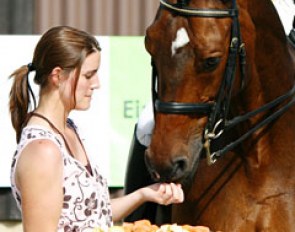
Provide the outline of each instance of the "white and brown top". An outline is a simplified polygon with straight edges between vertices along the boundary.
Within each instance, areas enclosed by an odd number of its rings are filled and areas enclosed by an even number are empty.
[[[93,228],[99,227],[104,228],[112,226],[112,214],[110,204],[110,199],[106,180],[99,172],[97,166],[90,166],[92,174],[77,160],[72,157],[68,152],[61,136],[46,128],[39,126],[28,126],[23,129],[21,139],[14,155],[11,170],[11,187],[14,196],[20,209],[21,209],[21,193],[15,185],[15,170],[20,154],[24,147],[34,140],[41,139],[48,139],[54,142],[60,149],[64,164],[63,177],[63,188],[64,198],[62,210],[58,225],[58,232],[84,232],[93,231]],[[69,126],[75,127],[71,120],[69,122]]]

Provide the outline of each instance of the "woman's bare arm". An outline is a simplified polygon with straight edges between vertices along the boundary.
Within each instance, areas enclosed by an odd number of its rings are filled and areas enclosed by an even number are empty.
[[[16,185],[21,192],[22,202],[22,207],[23,227],[25,232],[46,232],[51,232],[56,231],[62,207],[63,197],[62,181],[63,175],[63,163],[60,151],[57,146],[52,141],[40,139],[32,142],[26,146],[22,152],[17,164],[15,177],[16,179]]]

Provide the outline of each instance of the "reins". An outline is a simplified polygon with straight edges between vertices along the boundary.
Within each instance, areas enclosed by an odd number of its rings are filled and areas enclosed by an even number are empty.
[[[294,95],[295,91],[295,87],[293,87],[293,89],[289,91],[285,94],[266,104],[256,110],[252,111],[241,116],[237,116],[234,118],[226,122],[224,130],[227,131],[229,130],[240,123],[250,119],[252,117],[267,110],[269,110],[277,106],[287,99],[291,97],[292,97],[290,101],[284,105],[284,106],[273,113],[269,116],[265,117],[262,121],[258,123],[252,128],[238,139],[231,143],[227,145],[223,148],[210,154],[211,158],[211,160],[216,160],[228,152],[232,150],[246,139],[256,131],[264,126],[265,126],[278,118],[286,112],[289,108],[295,104],[295,97]]]

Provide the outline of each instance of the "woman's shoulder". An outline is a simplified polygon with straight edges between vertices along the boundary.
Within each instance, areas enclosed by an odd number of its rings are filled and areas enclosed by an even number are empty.
[[[50,140],[46,139],[39,139],[31,142],[22,150],[19,157],[17,161],[17,165],[14,169],[15,186],[22,191],[23,198],[25,192],[31,196],[33,191],[44,195],[44,187],[49,186],[55,186],[56,184],[60,185],[62,183],[63,163],[63,159],[61,155],[60,150],[56,144]],[[25,186],[31,186],[32,190],[27,190]]]
[[[28,171],[33,172],[39,174],[50,173],[58,168],[62,166],[62,159],[61,152],[57,145],[53,141],[46,139],[37,139],[39,140],[34,140],[28,144],[23,149],[20,153],[21,153],[18,160],[18,173],[24,173]]]
[[[29,159],[44,160],[48,159],[48,162],[50,162],[50,159],[61,159],[61,142],[59,138],[51,131],[45,127],[39,126],[33,125],[35,126],[28,126],[23,129],[21,139],[18,145],[17,152],[19,154],[23,157],[25,153],[26,160]],[[57,153],[59,155],[53,155]]]
[[[60,155],[61,153],[60,149],[55,142],[49,139],[45,138],[38,138],[40,139],[33,140],[25,146],[21,152],[23,157],[24,155],[26,158],[35,159],[42,161],[49,161],[60,160],[62,156]]]

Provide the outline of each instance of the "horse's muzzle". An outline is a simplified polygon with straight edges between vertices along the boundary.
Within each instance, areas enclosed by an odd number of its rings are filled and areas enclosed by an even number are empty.
[[[151,175],[154,180],[158,182],[178,182],[186,176],[188,169],[188,158],[185,156],[180,156],[176,157],[168,162],[167,161],[163,162],[161,162],[161,165],[156,165],[151,159],[151,152],[148,148],[145,155],[145,160],[147,168]]]

